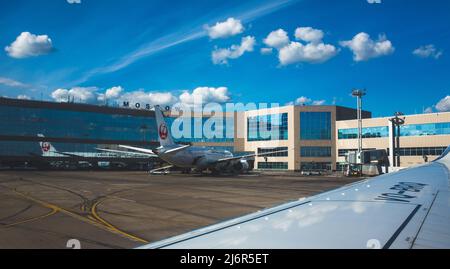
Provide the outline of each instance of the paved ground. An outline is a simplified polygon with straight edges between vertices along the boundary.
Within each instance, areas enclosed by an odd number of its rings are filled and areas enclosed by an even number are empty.
[[[195,175],[149,175],[143,172],[60,172],[0,171],[0,248],[65,248],[69,239],[79,239],[82,248],[131,248],[208,225],[292,200],[322,192],[355,181],[355,179],[326,177],[303,177],[293,174],[283,176],[256,174],[233,177],[214,177]]]

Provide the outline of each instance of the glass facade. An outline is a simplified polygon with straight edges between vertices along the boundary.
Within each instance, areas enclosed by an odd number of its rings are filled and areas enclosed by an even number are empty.
[[[96,107],[73,104],[60,104],[52,103],[48,104],[32,101],[28,104],[26,100],[24,105],[0,105],[0,134],[3,138],[0,142],[0,156],[29,156],[42,154],[37,138],[39,133],[47,137],[57,150],[62,152],[81,153],[85,156],[100,156],[96,147],[104,148],[108,145],[127,144],[134,144],[149,148],[157,146],[158,137],[156,127],[156,121],[153,115],[149,112],[124,111],[111,108]],[[192,124],[191,137],[174,138],[176,142],[234,142],[234,117],[223,118],[223,124],[212,124],[209,133],[204,126],[208,118],[198,119],[200,123],[200,138],[195,138],[194,129]],[[172,124],[175,118],[166,118],[168,124]],[[227,137],[227,132],[233,134],[233,137]],[[218,137],[213,136],[218,133]]]
[[[282,151],[287,150],[284,152],[279,152],[271,154],[265,155],[263,156],[266,157],[287,157],[288,155],[288,148],[286,147],[278,147],[274,148],[258,148],[257,150],[258,154],[262,154],[271,152]]]
[[[286,162],[258,162],[258,169],[276,170],[287,170],[288,168],[288,163]]]
[[[249,117],[247,119],[247,141],[258,141],[281,140],[288,140],[288,113],[283,113],[282,114],[264,115],[263,116]]]
[[[300,112],[300,138],[303,140],[331,140],[331,112]]]
[[[401,126],[401,136],[405,137],[410,136],[422,136],[445,135],[450,135],[450,124],[448,121],[443,123],[433,123],[423,124],[405,125]],[[374,138],[389,137],[389,130],[388,126],[381,126],[379,127],[367,127],[362,130],[363,134],[363,138]],[[358,128],[353,128],[349,129],[338,129],[338,139],[357,139],[358,133]]]
[[[157,141],[156,124],[154,117],[149,117],[115,114],[109,114],[90,112],[82,112],[67,110],[61,110],[41,108],[32,108],[9,106],[0,106],[0,135],[25,136],[36,136],[41,133],[47,137],[88,139],[109,140],[138,141]]]
[[[374,138],[389,137],[389,128],[386,126],[381,126],[379,127],[370,127],[362,128],[362,137],[365,138]],[[358,137],[358,128],[351,128],[349,129],[339,129],[338,132],[338,139],[357,139]]]
[[[425,124],[405,125],[401,126],[401,131],[400,129],[401,136],[423,136],[444,135],[450,135],[450,122],[446,122],[442,123],[433,123]]]
[[[300,153],[301,157],[331,157],[331,147],[323,147],[313,146],[310,146],[306,147],[301,147]]]

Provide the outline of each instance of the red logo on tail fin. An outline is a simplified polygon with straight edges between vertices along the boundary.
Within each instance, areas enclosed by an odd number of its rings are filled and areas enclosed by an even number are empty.
[[[43,142],[41,147],[44,152],[48,152],[50,149],[51,148],[50,143],[46,142]]]
[[[168,135],[168,131],[167,127],[163,122],[159,127],[159,135],[162,140],[165,140],[166,139]]]

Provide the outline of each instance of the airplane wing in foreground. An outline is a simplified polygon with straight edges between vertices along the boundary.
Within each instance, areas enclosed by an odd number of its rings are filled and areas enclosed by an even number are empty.
[[[405,249],[414,248],[450,248],[450,194],[449,183],[450,153],[434,162],[365,180],[311,197],[305,198],[194,231],[141,247],[142,248],[165,248],[188,249],[209,248],[256,249],[269,249],[286,248],[290,249],[307,248],[397,248]]]

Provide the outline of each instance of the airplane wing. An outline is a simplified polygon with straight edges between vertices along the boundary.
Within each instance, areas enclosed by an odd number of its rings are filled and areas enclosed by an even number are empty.
[[[182,150],[187,148],[191,146],[192,145],[185,145],[175,148],[164,151],[163,154],[170,154],[175,153]]]
[[[142,155],[150,157],[158,157],[157,155],[153,154],[145,153],[141,153],[129,151],[114,150],[108,149],[94,148],[97,150],[107,152],[123,154],[139,155],[142,156]]]
[[[302,199],[214,225],[141,247],[142,248],[208,249],[212,248],[255,249],[269,249],[286,248],[290,249],[307,248],[337,248],[341,249],[368,248],[399,249],[422,248],[450,248],[450,186],[449,181],[450,153],[435,162],[383,175],[355,183],[311,197]]]
[[[123,145],[119,145],[120,148],[130,149],[136,151],[149,154],[155,155],[156,158],[157,156],[152,150],[148,149],[135,147]]]
[[[66,156],[81,159],[79,158],[83,159],[86,159],[86,157],[79,155],[69,153],[57,151],[54,151],[55,153]]]
[[[235,156],[227,158],[223,158],[216,161],[217,162],[223,162],[242,159],[253,157],[261,157],[273,154],[280,153],[288,152],[290,150],[281,150],[279,151],[275,151],[264,153],[259,154],[255,153],[256,154],[251,154],[239,156]]]

